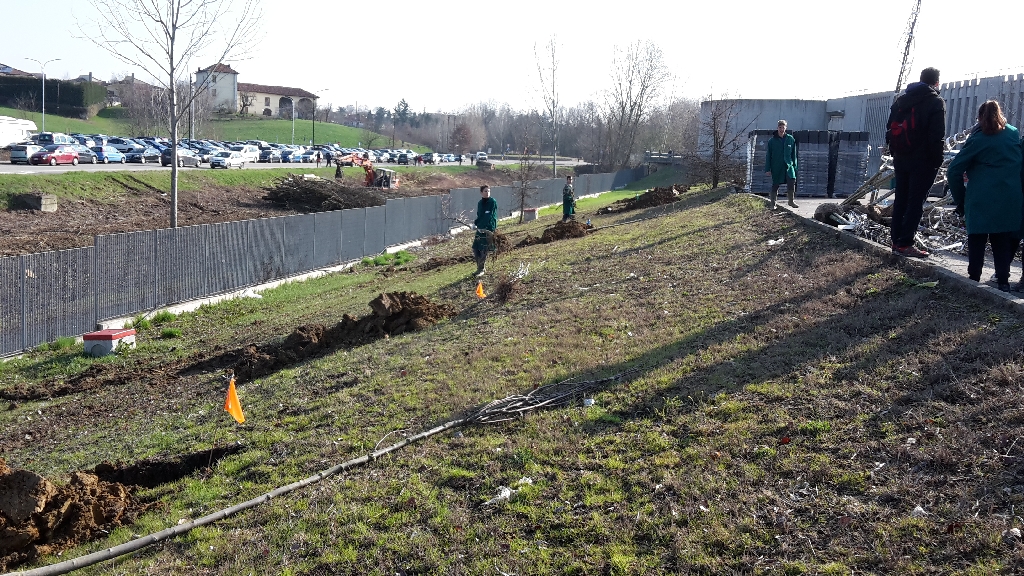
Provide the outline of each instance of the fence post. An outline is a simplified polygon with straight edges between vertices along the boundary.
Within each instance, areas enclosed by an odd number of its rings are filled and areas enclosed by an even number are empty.
[[[21,318],[22,332],[21,350],[25,350],[27,347],[27,309],[26,286],[26,276],[25,255],[19,255],[20,272],[20,280],[22,312]]]
[[[149,309],[155,309],[158,305],[160,301],[160,297],[159,288],[160,284],[159,271],[159,260],[158,256],[159,250],[159,234],[157,230],[152,230],[154,249],[152,255],[152,286],[150,304]]]
[[[98,268],[99,253],[98,246],[98,236],[94,236],[94,243],[93,262],[91,284],[93,294],[94,306],[94,315],[93,319],[95,324],[93,329],[97,329],[99,324],[98,301],[99,296],[98,275],[97,276]]]

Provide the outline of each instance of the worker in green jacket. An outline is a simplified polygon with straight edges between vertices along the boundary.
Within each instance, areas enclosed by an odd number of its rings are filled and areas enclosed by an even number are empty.
[[[498,208],[496,200],[490,197],[490,190],[488,185],[480,186],[481,199],[478,203],[476,219],[474,225],[476,232],[472,247],[474,259],[477,264],[476,276],[483,276],[485,269],[485,263],[488,253],[495,249],[493,235],[497,226],[497,214]]]
[[[789,207],[798,207],[795,201],[795,182],[797,170],[797,144],[795,138],[790,134],[786,133],[787,124],[786,120],[779,120],[777,131],[767,143],[765,173],[771,176],[773,183],[770,196],[771,210],[775,210],[778,190],[782,184],[786,184]]]
[[[979,282],[984,263],[986,244],[991,244],[998,290],[1010,292],[1009,278],[1011,264],[1020,242],[1019,237],[1024,206],[1021,178],[1022,155],[1018,130],[1007,123],[998,102],[990,99],[980,107],[978,114],[978,126],[949,165],[946,175],[952,197],[966,221],[968,253],[968,277]],[[964,183],[965,173],[969,182]]]
[[[570,174],[567,178],[565,186],[563,188],[563,223],[573,218],[574,218],[576,201],[574,193],[573,178]]]

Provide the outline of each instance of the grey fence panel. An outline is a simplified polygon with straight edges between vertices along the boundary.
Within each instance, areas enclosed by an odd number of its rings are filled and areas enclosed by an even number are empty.
[[[25,340],[24,347],[30,347],[62,337],[80,334],[93,330],[96,324],[93,290],[94,247],[33,254],[23,256],[25,280],[24,296]]]
[[[260,283],[284,277],[287,269],[284,259],[284,242],[286,231],[286,224],[284,218],[272,218],[252,220],[248,221],[248,241],[250,256],[251,275],[253,283]]]
[[[315,244],[314,267],[320,268],[334,265],[342,261],[342,215],[341,211],[314,213]]]
[[[314,269],[315,237],[315,214],[304,214],[285,217],[284,258],[286,275],[292,275],[306,272]]]
[[[442,211],[442,196],[436,195],[431,196],[422,197],[423,210],[422,217],[425,222],[425,227],[423,236],[433,236],[444,233],[447,229],[444,222]]]
[[[419,240],[432,235],[436,234],[437,222],[437,211],[439,206],[436,202],[439,197],[435,196],[423,196],[407,198],[407,210],[410,215],[410,232],[411,240]]]
[[[611,189],[623,188],[633,181],[632,174],[633,176],[632,170],[621,170],[614,173],[612,185]]]
[[[460,189],[454,189],[450,190],[450,195],[452,199],[451,208],[453,215],[463,213],[470,222],[475,219],[476,208],[480,197],[478,188],[462,188]]]
[[[374,206],[365,209],[365,222],[363,248],[363,254],[368,255],[380,253],[389,245],[386,239],[386,229],[385,225],[386,215],[386,210],[385,206]]]
[[[388,199],[385,206],[386,215],[385,222],[385,245],[390,246],[397,245],[408,241],[408,214],[406,208],[407,198],[397,198],[395,199]]]
[[[365,218],[366,208],[359,208],[357,209],[342,210],[342,257],[344,261],[349,261],[358,259],[364,257]]]
[[[498,218],[504,218],[510,216],[513,210],[518,210],[518,202],[514,199],[512,186],[491,186],[491,197],[497,201],[498,207]],[[475,210],[474,217],[475,219]]]
[[[208,293],[213,294],[235,290],[254,283],[251,272],[248,236],[248,226],[246,221],[238,221],[211,225],[206,229],[207,237],[207,285]]]
[[[0,354],[8,354],[22,350],[25,346],[23,342],[23,326],[22,317],[23,311],[22,288],[22,281],[24,277],[21,257],[2,257],[0,261]]]
[[[209,293],[206,284],[207,277],[206,254],[206,230],[209,225],[202,225],[168,229],[156,230],[157,246],[156,266],[157,270],[157,306],[199,298]]]
[[[157,239],[156,230],[97,236],[95,240],[96,276],[95,304],[97,320],[103,320],[131,315],[144,310],[152,309],[156,304],[156,285],[158,274],[156,265],[157,249]]]

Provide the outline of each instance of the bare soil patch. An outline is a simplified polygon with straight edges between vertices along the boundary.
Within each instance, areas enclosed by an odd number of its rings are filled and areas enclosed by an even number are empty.
[[[107,482],[88,472],[74,472],[67,486],[59,487],[32,471],[10,468],[0,458],[0,570],[6,570],[35,558],[64,550],[106,534],[115,527],[132,523],[141,512],[153,507],[154,503],[144,503],[133,497],[131,488],[117,482]]]
[[[93,391],[103,387],[116,386],[133,383],[145,383],[152,386],[159,386],[176,377],[178,362],[146,367],[144,370],[129,369],[119,364],[97,363],[90,365],[86,370],[69,378],[37,383],[20,383],[0,391],[0,399],[18,402],[60,397],[81,392]]]
[[[276,206],[301,212],[317,212],[377,206],[385,204],[386,198],[379,192],[373,189],[362,187],[347,186],[335,180],[319,178],[309,178],[299,175],[291,174],[277,180],[273,186],[265,188],[267,194],[262,198]]]
[[[516,246],[517,248],[530,246],[538,244],[546,244],[561,240],[576,238],[580,238],[586,236],[591,227],[584,223],[573,220],[568,221],[559,221],[555,225],[545,229],[542,233],[540,237],[528,236],[521,241]]]
[[[678,185],[674,185],[670,187],[657,187],[634,198],[625,198],[598,210],[596,214],[610,214],[654,207],[673,203],[680,199],[680,194],[685,191],[685,187]]]

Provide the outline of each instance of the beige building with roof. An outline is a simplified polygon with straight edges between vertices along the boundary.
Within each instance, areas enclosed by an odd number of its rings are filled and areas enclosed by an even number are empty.
[[[210,97],[214,110],[229,113],[237,113],[278,118],[290,118],[293,104],[298,113],[297,118],[311,118],[318,96],[303,89],[297,88],[238,82],[239,73],[226,64],[217,64],[195,72],[195,85],[197,89],[205,87],[210,93]]]

